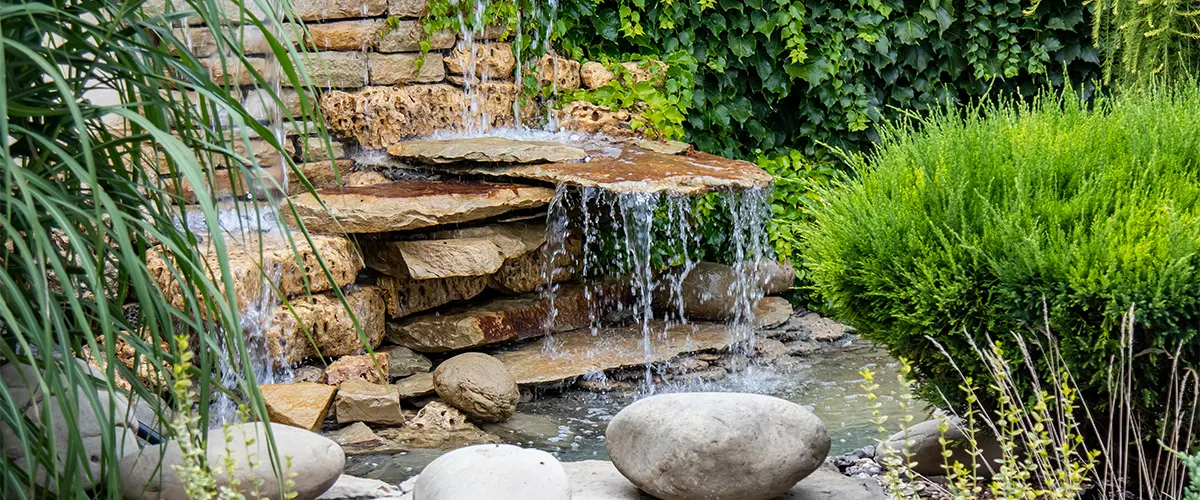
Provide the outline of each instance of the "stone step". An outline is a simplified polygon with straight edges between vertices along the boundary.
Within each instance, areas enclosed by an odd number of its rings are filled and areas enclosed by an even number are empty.
[[[311,193],[303,193],[290,198],[297,214],[285,209],[284,217],[295,225],[297,216],[310,231],[334,233],[377,233],[412,230],[446,224],[464,223],[489,218],[516,210],[547,206],[555,193],[551,188],[517,184],[442,180],[411,180],[382,184],[318,190],[319,199]]]
[[[548,163],[582,161],[588,157],[587,152],[580,148],[557,142],[516,140],[503,137],[492,136],[438,140],[419,140],[403,141],[390,146],[387,151],[393,156],[428,164],[449,164],[463,162],[490,163]]]
[[[611,284],[587,289],[579,285],[567,285],[558,290],[553,300],[540,294],[495,299],[487,303],[456,308],[390,322],[387,327],[388,337],[392,342],[421,352],[435,353],[467,349],[502,342],[539,337],[550,331],[561,332],[587,327],[593,319],[606,317],[629,298],[629,287],[622,284]],[[552,304],[556,313],[552,329],[549,323]]]
[[[528,342],[509,350],[489,352],[507,366],[519,385],[533,385],[563,382],[591,373],[643,365],[647,361],[640,324],[629,326],[600,329],[595,335],[588,329],[556,334],[551,339],[555,347],[548,353],[543,342]],[[726,349],[738,340],[728,324],[700,322],[669,327],[664,322],[656,321],[651,324],[651,363],[668,361],[683,354],[700,351]],[[402,398],[411,398],[431,394],[433,390],[432,374],[421,374],[398,381]]]
[[[772,176],[753,163],[729,159],[694,151],[679,155],[664,154],[628,146],[617,157],[595,157],[586,162],[497,166],[472,166],[459,168],[460,172],[498,177],[527,179],[559,184],[598,188],[615,192],[671,193],[685,195],[697,195],[720,189],[760,189],[769,186],[773,181]]]
[[[429,235],[429,239],[406,241],[390,241],[364,245],[364,257],[368,266],[390,276],[400,278],[409,277],[415,280],[492,275],[500,270],[507,260],[516,258],[539,249],[545,241],[545,224],[510,223],[439,232]]]

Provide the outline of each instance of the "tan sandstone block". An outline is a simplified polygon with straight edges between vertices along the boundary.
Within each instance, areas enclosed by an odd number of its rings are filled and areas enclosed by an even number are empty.
[[[385,383],[388,379],[389,354],[380,352],[373,355],[345,356],[331,363],[326,370],[326,382],[331,385],[340,385],[345,382],[358,379],[377,384]]]
[[[366,54],[356,51],[350,52],[326,52],[314,54],[310,53],[303,54],[300,58],[312,84],[319,88],[356,88],[363,87],[367,77],[367,61]],[[291,86],[291,82],[283,81],[284,86]]]
[[[360,379],[353,379],[342,383],[338,390],[335,406],[337,420],[339,424],[358,422],[383,425],[401,425],[405,423],[405,418],[401,411],[399,390],[391,385],[370,382]]]
[[[381,16],[387,9],[387,0],[290,0],[292,15],[300,18],[304,21],[314,21],[353,18]]]
[[[398,21],[396,25],[389,30],[385,30],[386,34],[378,41],[377,50],[384,53],[399,52],[420,52],[420,42],[427,39],[430,44],[430,50],[445,50],[453,47],[457,40],[457,36],[453,31],[443,30],[427,36],[418,21]]]
[[[385,21],[380,19],[367,19],[324,23],[307,25],[309,32],[309,43],[311,47],[323,51],[361,51],[374,46],[378,39],[378,34],[385,25]]]
[[[320,429],[327,415],[337,388],[331,385],[301,382],[287,384],[274,384],[259,386],[271,422],[302,428],[314,432]]]
[[[417,54],[405,53],[391,54],[371,53],[368,57],[368,62],[370,74],[370,84],[375,85],[391,85],[411,83],[428,83],[439,82],[445,79],[445,69],[442,55],[437,53],[430,53],[423,56]]]

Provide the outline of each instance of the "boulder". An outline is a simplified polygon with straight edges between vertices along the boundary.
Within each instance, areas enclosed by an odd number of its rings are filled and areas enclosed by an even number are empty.
[[[580,69],[580,74],[582,85],[588,89],[594,90],[607,84],[615,79],[615,74],[599,62],[590,61],[583,63]]]
[[[790,319],[793,309],[789,302],[781,297],[764,297],[757,302],[752,311],[754,315],[754,325],[759,328],[771,328],[776,327],[785,323]]]
[[[587,152],[577,147],[557,142],[518,140],[495,136],[486,136],[436,140],[414,140],[398,142],[388,147],[388,153],[399,158],[432,165],[466,162],[491,163],[540,163],[582,161],[588,157]]]
[[[342,474],[330,489],[317,498],[317,500],[398,500],[403,494],[402,490],[398,487],[379,480],[362,478]]]
[[[366,349],[359,334],[359,327],[373,349],[384,339],[386,315],[386,305],[381,290],[371,285],[351,288],[345,295],[346,305],[332,293],[291,299],[288,304],[279,306],[266,336],[269,351],[276,363],[294,365],[309,357],[338,357],[362,352]],[[351,312],[357,317],[357,328],[353,317]]]
[[[558,290],[553,300],[554,314],[551,324],[551,299],[541,294],[534,294],[509,298],[498,298],[482,304],[465,306],[411,317],[389,323],[387,327],[389,341],[422,352],[441,352],[461,350],[501,342],[539,337],[551,332],[565,332],[589,326],[593,318],[604,317],[618,307],[629,294],[628,286],[614,284],[588,293],[581,285],[566,285]]]
[[[815,313],[810,312],[796,318],[792,318],[800,330],[809,332],[808,338],[812,340],[821,341],[832,341],[837,340],[843,337],[853,329],[848,326]]]
[[[440,401],[434,401],[427,404],[410,420],[403,427],[382,429],[378,433],[381,437],[414,448],[429,448],[452,449],[476,444],[500,442],[498,437],[487,433],[470,423],[462,412]]]
[[[785,293],[791,290],[796,278],[796,269],[790,264],[779,263],[778,261],[768,259],[760,261],[756,269],[758,274],[760,287],[765,295],[777,295]]]
[[[319,430],[327,415],[337,389],[335,386],[317,383],[298,382],[289,384],[274,384],[259,386],[261,391],[271,422],[300,428],[315,432]]]
[[[342,383],[338,389],[335,406],[338,423],[360,422],[383,425],[402,425],[405,421],[405,417],[401,410],[399,392],[395,387],[389,385],[369,382],[361,379],[353,379]]]
[[[426,357],[420,354],[414,352],[409,348],[401,346],[392,346],[379,350],[389,355],[389,377],[392,379],[407,377],[419,373],[424,373],[429,372],[432,368],[432,362]]]
[[[640,400],[623,409],[610,421],[605,435],[608,454],[619,471],[642,490],[662,500],[692,500],[721,499],[768,500],[783,494],[821,465],[830,448],[830,439],[823,423],[803,406],[770,396],[732,393],[682,393],[654,396]]]
[[[209,430],[207,442],[212,443],[207,450],[207,463],[218,486],[227,486],[234,478],[238,483],[238,491],[249,496],[257,481],[262,481],[257,490],[263,498],[280,499],[281,483],[273,470],[266,425],[262,423],[247,423]],[[269,424],[279,463],[288,464],[283,473],[294,482],[289,491],[298,500],[313,500],[336,482],[345,465],[345,457],[340,447],[332,441],[315,433],[289,426]],[[185,486],[174,468],[184,465],[183,453],[176,441],[147,447],[120,460],[119,466],[123,497],[128,500],[139,499],[179,499],[188,498]],[[233,477],[227,475],[226,468],[232,462]]]
[[[751,294],[754,290],[746,290],[745,282],[749,277],[739,276],[737,269],[727,265],[708,262],[700,262],[690,269],[680,282],[684,315],[689,318],[716,320],[726,320],[734,318],[743,301],[754,297],[743,298],[736,293],[739,289]],[[674,311],[679,298],[669,297],[666,289],[662,287],[655,294],[655,303],[660,307],[668,307]]]
[[[10,362],[0,367],[0,380],[4,385],[9,401],[7,405],[15,409],[32,422],[32,427],[39,430],[52,440],[57,455],[55,462],[61,474],[71,462],[79,472],[79,457],[68,456],[70,441],[75,435],[82,441],[82,450],[86,455],[87,469],[80,472],[79,482],[84,485],[97,485],[105,478],[101,475],[111,464],[105,457],[120,456],[137,450],[136,433],[138,426],[134,411],[127,399],[120,394],[99,390],[94,394],[99,405],[94,407],[89,395],[82,390],[75,390],[65,377],[57,385],[73,389],[67,394],[46,391],[55,389],[56,384],[42,384],[37,378],[47,376],[42,368],[16,362]],[[16,467],[25,470],[29,465],[24,441],[28,436],[19,435],[4,422],[0,422],[0,441],[6,455]],[[35,480],[39,484],[45,486],[52,492],[58,492],[58,485],[47,473],[42,464],[37,464]],[[75,363],[84,376],[104,378],[104,374],[89,367],[84,360],[74,359],[66,363]],[[63,412],[62,405],[74,406],[74,414]],[[109,434],[109,450],[105,450],[105,434]],[[47,419],[51,428],[43,427]]]
[[[440,457],[428,465],[417,479],[413,493],[414,500],[456,500],[473,499],[512,500],[571,500],[571,489],[562,465],[551,454],[538,450],[528,450],[509,445],[480,445],[455,450]]]
[[[939,440],[943,437],[949,441],[948,448],[951,453],[949,460],[950,464],[961,463],[969,469],[972,460],[971,447],[962,422],[956,419],[952,420],[944,436],[939,430],[940,421],[935,419],[921,422],[895,434],[875,449],[875,461],[882,464],[889,450],[897,450],[899,460],[910,462],[911,469],[916,473],[927,476],[940,476],[948,474],[944,468],[943,447]],[[977,460],[975,473],[978,478],[992,478],[995,461],[1003,456],[999,441],[989,433],[977,432],[975,437],[978,449],[982,454]],[[908,446],[904,446],[907,438]]]
[[[412,180],[369,186],[318,190],[319,200],[311,193],[303,193],[291,198],[296,215],[289,211],[283,213],[293,224],[297,215],[309,230],[316,231],[360,233],[377,233],[417,229],[443,224],[463,223],[495,216],[515,210],[541,207],[549,203],[555,191],[550,188],[516,184],[451,180]]]
[[[505,420],[514,414],[520,396],[516,382],[512,375],[500,361],[493,357],[482,353],[464,353],[449,359],[438,366],[433,373],[434,389],[443,400],[473,418],[487,422],[497,422]]]
[[[387,383],[388,379],[389,354],[378,352],[371,355],[343,356],[329,365],[326,370],[326,384],[339,386],[344,382],[356,379],[360,379],[377,384]]]

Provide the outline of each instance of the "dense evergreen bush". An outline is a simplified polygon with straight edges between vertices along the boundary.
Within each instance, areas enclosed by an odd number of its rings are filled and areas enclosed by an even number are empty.
[[[1091,110],[1071,95],[1027,105],[985,105],[977,113],[937,112],[915,132],[907,126],[884,129],[879,150],[852,160],[861,176],[823,194],[829,203],[802,235],[815,287],[837,313],[867,337],[885,344],[893,354],[911,359],[925,396],[938,403],[938,388],[950,395],[963,379],[926,335],[944,345],[953,360],[978,382],[989,380],[967,340],[988,334],[1002,342],[1011,332],[1028,337],[1044,327],[1043,306],[1068,368],[1079,383],[1089,404],[1104,404],[1106,378],[1120,344],[1120,317],[1134,306],[1135,405],[1150,411],[1169,386],[1170,357],[1181,345],[1182,367],[1193,367],[1200,358],[1200,104],[1200,93],[1193,85],[1188,91],[1102,100]],[[1030,356],[1044,371],[1047,357],[1034,352]]]

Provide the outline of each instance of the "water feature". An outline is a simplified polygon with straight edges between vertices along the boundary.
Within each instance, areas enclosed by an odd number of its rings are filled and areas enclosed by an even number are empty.
[[[906,388],[895,379],[899,372],[899,365],[883,351],[871,345],[855,341],[821,351],[790,365],[750,365],[743,372],[718,381],[671,381],[656,385],[656,393],[703,391],[712,392],[749,392],[773,395],[805,406],[827,423],[832,442],[831,456],[847,453],[872,443],[880,437],[872,415],[866,408],[866,397],[859,369],[868,368],[875,372],[880,387],[877,391],[889,422],[902,422],[904,415],[896,403]],[[576,389],[540,394],[532,401],[518,406],[518,416],[508,423],[485,428],[507,443],[549,451],[562,461],[607,460],[604,442],[604,432],[608,422],[618,411],[646,395],[640,392],[595,393]],[[398,483],[419,473],[422,468],[446,451],[442,450],[412,450],[389,455],[365,455],[348,457],[346,473]]]

